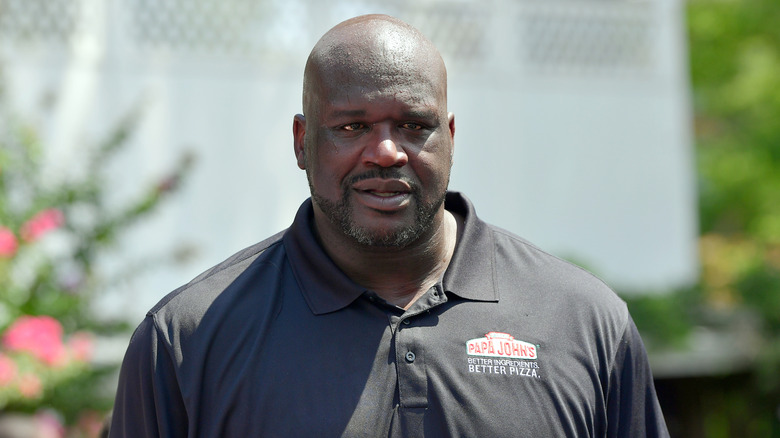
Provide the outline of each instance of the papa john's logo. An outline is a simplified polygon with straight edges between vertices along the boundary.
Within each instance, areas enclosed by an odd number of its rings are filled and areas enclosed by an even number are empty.
[[[471,356],[476,356],[495,357],[509,359],[516,359],[533,360],[537,359],[537,346],[527,342],[516,340],[510,334],[498,332],[488,332],[485,337],[473,339],[466,342],[467,350],[467,354]]]

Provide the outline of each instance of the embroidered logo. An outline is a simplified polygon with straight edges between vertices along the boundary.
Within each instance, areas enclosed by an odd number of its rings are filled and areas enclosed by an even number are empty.
[[[473,373],[498,374],[539,378],[538,346],[521,340],[517,340],[510,334],[499,332],[489,332],[484,337],[472,339],[466,342],[466,347],[468,358],[468,372]]]
[[[518,359],[537,359],[536,345],[514,339],[514,337],[506,333],[494,332],[489,332],[482,338],[478,338],[467,341],[467,354],[475,356],[481,356],[498,357]]]

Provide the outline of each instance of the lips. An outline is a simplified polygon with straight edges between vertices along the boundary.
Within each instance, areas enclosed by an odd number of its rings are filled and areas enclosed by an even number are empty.
[[[390,197],[398,195],[402,193],[403,192],[389,192],[369,191],[371,190],[367,191],[367,192],[380,197]]]
[[[410,202],[412,189],[408,183],[402,180],[394,179],[390,180],[380,179],[366,179],[355,183],[352,187],[355,192],[357,200],[362,204],[371,209],[386,212],[392,212],[404,208]]]

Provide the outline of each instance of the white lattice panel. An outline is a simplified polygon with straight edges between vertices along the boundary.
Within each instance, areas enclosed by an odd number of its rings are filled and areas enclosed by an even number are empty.
[[[659,289],[688,281],[696,275],[695,205],[688,125],[687,86],[681,0],[340,0],[0,0],[0,66],[15,83],[8,90],[20,97],[49,93],[56,97],[47,143],[59,150],[64,163],[84,138],[83,132],[107,126],[144,95],[150,99],[132,151],[115,171],[117,176],[140,181],[165,169],[184,145],[194,148],[200,158],[192,180],[170,208],[130,242],[125,254],[144,253],[177,239],[201,245],[203,258],[186,272],[167,271],[134,288],[151,291],[148,299],[135,305],[139,315],[160,295],[234,251],[286,226],[307,190],[305,178],[295,165],[290,138],[291,116],[300,110],[302,70],[309,50],[323,32],[340,21],[361,13],[388,13],[414,24],[440,48],[450,74],[450,105],[458,122],[453,187],[468,193],[485,219],[518,233],[559,255],[576,257],[619,288]],[[117,193],[133,189],[132,183],[116,187]]]

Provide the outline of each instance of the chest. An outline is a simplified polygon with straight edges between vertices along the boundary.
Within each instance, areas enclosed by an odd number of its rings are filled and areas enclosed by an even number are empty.
[[[538,314],[520,318],[513,309],[499,309],[497,303],[450,302],[410,316],[390,314],[366,301],[337,313],[315,316],[307,308],[284,307],[273,322],[253,328],[251,319],[240,333],[218,330],[203,342],[212,346],[184,360],[180,371],[185,402],[192,416],[209,419],[207,427],[199,426],[203,436],[547,436],[554,430],[557,436],[586,436],[594,434],[604,412],[607,372],[602,349],[582,330],[562,330],[563,325],[551,324]]]

